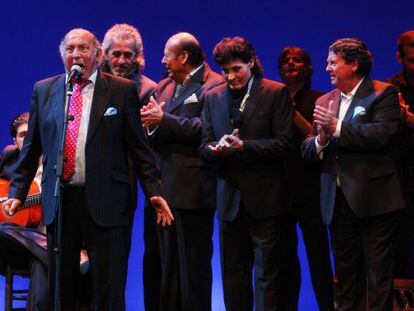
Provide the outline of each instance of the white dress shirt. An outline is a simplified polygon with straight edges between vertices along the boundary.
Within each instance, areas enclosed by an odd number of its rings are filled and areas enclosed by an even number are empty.
[[[79,129],[79,132],[76,145],[75,168],[74,175],[70,179],[69,184],[74,185],[85,185],[85,147],[88,128],[92,103],[96,81],[97,75],[97,71],[96,69],[88,79],[90,82],[81,90],[82,96],[82,112]]]

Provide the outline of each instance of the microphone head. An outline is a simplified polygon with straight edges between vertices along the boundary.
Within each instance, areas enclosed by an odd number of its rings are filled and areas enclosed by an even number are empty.
[[[81,66],[75,64],[71,66],[71,70],[69,71],[73,72],[75,71],[79,73],[80,73],[82,68],[81,67]]]
[[[79,81],[81,77],[81,70],[82,70],[81,66],[75,64],[71,66],[71,69],[69,75],[68,82]]]

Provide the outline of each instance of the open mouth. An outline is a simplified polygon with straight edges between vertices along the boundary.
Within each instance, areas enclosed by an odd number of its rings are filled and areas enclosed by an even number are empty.
[[[114,68],[116,72],[126,73],[128,70],[127,68],[123,67],[116,67]]]

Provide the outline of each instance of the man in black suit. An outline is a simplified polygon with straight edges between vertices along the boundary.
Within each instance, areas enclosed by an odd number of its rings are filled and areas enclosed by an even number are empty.
[[[151,95],[154,91],[156,87],[156,83],[141,73],[145,66],[144,50],[141,36],[138,30],[133,26],[126,24],[115,24],[105,34],[102,44],[105,60],[102,66],[103,71],[135,81],[139,100],[141,106],[147,104]],[[144,241],[145,247],[143,261],[143,281],[145,309],[158,311],[161,276],[161,267],[158,238],[156,228],[156,215],[155,211],[150,204],[146,204],[144,210]],[[132,234],[133,221],[136,208],[137,194],[136,173],[130,161],[131,168],[130,173],[132,198],[131,202],[132,206],[131,211],[130,225],[129,227]]]
[[[92,33],[83,29],[74,29],[66,34],[60,45],[60,50],[67,74],[73,65],[79,65],[82,70],[75,81],[69,112],[73,117],[68,126],[64,151],[65,159],[61,197],[62,205],[62,237],[60,249],[62,267],[60,277],[61,282],[59,299],[61,310],[77,310],[77,280],[80,249],[83,241],[90,258],[94,295],[95,308],[99,310],[125,310],[124,290],[126,281],[128,245],[127,228],[129,220],[130,194],[127,154],[131,155],[145,193],[157,209],[158,220],[164,224],[170,223],[172,219],[168,206],[160,195],[159,174],[155,166],[153,157],[141,127],[135,84],[127,80],[99,72],[97,68],[101,54],[101,45]],[[52,251],[56,244],[56,211],[59,199],[54,196],[56,178],[55,167],[57,162],[58,148],[64,117],[65,87],[67,75],[63,74],[36,83],[31,103],[29,126],[17,167],[12,178],[8,201],[4,203],[7,212],[13,214],[24,201],[28,188],[37,168],[39,155],[43,155],[42,197],[43,223],[47,225],[48,243],[50,254],[50,268],[54,270],[54,256]],[[54,288],[54,274],[50,273],[50,289]]]
[[[215,60],[221,67],[227,83],[212,90],[206,94],[201,153],[204,160],[215,167],[217,174],[217,211],[220,224],[220,243],[224,298],[227,310],[253,310],[253,302],[256,310],[282,310],[283,272],[287,267],[286,262],[290,255],[287,251],[287,234],[292,230],[289,229],[288,178],[286,168],[286,157],[293,151],[294,137],[293,117],[288,88],[283,84],[262,78],[263,72],[252,45],[241,37],[222,39],[216,46],[213,52]],[[254,269],[254,291],[252,285],[252,269]]]
[[[331,267],[328,233],[327,228],[322,221],[320,205],[320,187],[319,182],[320,168],[319,163],[313,163],[303,160],[300,153],[300,146],[302,142],[312,131],[313,113],[315,102],[324,93],[311,89],[311,78],[313,71],[310,56],[306,51],[298,47],[284,47],[280,54],[278,64],[279,73],[283,81],[289,88],[291,98],[294,111],[294,122],[296,130],[296,150],[288,160],[289,168],[289,176],[291,188],[291,198],[293,210],[292,219],[295,225],[291,235],[292,240],[289,244],[295,257],[291,261],[291,267],[285,271],[289,274],[286,278],[287,285],[285,298],[291,310],[297,310],[301,281],[301,275],[299,259],[297,255],[297,248],[298,240],[296,228],[296,223],[300,226],[304,241],[311,274],[313,287],[320,311],[334,310],[333,293],[333,277]]]
[[[410,30],[401,34],[397,41],[397,61],[402,65],[402,71],[386,81],[396,86],[399,92],[399,100],[401,113],[402,129],[400,137],[399,150],[405,194],[410,207],[400,214],[397,224],[396,231],[394,274],[394,278],[403,279],[414,279],[414,228],[413,224],[414,220],[414,145],[414,30]]]
[[[161,176],[166,198],[172,209],[176,221],[170,228],[160,228],[159,233],[161,251],[162,273],[160,310],[180,310],[193,311],[211,310],[211,294],[212,280],[211,259],[213,250],[212,239],[214,220],[214,178],[211,171],[201,163],[198,150],[201,142],[202,111],[205,93],[224,81],[219,74],[212,72],[205,61],[205,56],[197,39],[189,33],[179,33],[169,38],[165,46],[162,62],[167,67],[168,77],[160,82],[148,105],[141,109],[142,124],[147,127],[161,172]]]
[[[393,236],[397,211],[404,208],[406,204],[401,189],[395,152],[397,136],[400,125],[400,114],[396,89],[392,85],[370,79],[369,75],[372,65],[372,54],[361,40],[350,38],[336,40],[329,48],[326,69],[336,89],[318,99],[314,113],[314,120],[317,132],[304,141],[302,146],[304,157],[322,161],[321,178],[321,193],[322,215],[325,223],[330,225],[331,240],[335,261],[335,272],[338,280],[336,298],[340,310],[365,310],[368,301],[369,310],[392,310],[393,266]]]

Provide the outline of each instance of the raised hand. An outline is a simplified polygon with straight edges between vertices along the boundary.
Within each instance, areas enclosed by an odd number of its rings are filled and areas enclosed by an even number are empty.
[[[151,96],[148,104],[144,106],[140,109],[141,117],[141,121],[144,127],[148,127],[150,128],[154,127],[160,123],[164,114],[165,104],[165,102],[158,103],[154,98],[155,97]]]
[[[239,129],[234,129],[232,133],[233,134],[228,135],[228,134],[224,135],[220,140],[215,146],[209,145],[209,149],[215,153],[225,156],[232,154],[237,151],[243,151],[243,147],[244,145],[242,140],[238,137],[239,133]]]
[[[335,131],[337,126],[338,120],[334,114],[331,110],[319,105],[317,105],[314,110],[314,114],[313,115],[314,119],[314,123],[318,126],[321,126],[328,135],[333,134]]]

